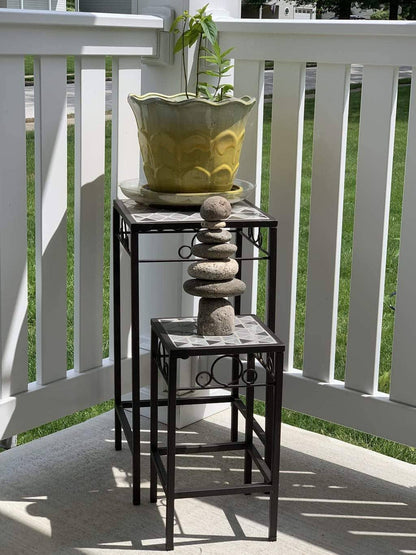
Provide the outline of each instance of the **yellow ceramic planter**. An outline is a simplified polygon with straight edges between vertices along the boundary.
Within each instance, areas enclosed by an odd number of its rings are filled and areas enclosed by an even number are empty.
[[[220,102],[213,102],[206,99],[192,97],[188,98],[183,94],[171,96],[150,93],[142,96],[129,95],[128,100],[136,118],[139,140],[144,166],[144,170],[150,189],[165,193],[223,192],[231,189],[239,164],[240,153],[244,137],[247,117],[255,102],[252,97],[229,98]]]

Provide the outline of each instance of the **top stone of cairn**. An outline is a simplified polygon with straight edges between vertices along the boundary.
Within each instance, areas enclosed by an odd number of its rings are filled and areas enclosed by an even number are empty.
[[[231,212],[231,205],[228,200],[223,197],[219,196],[212,196],[205,200],[201,208],[200,212],[201,216],[205,221],[210,222],[216,222],[226,220],[230,216]]]

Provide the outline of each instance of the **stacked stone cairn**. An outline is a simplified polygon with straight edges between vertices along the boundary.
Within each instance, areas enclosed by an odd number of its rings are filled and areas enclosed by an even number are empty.
[[[220,196],[214,196],[206,199],[201,208],[200,213],[203,220],[201,229],[197,234],[197,239],[201,242],[192,246],[192,254],[202,259],[194,262],[188,267],[188,273],[193,279],[187,280],[184,284],[184,290],[189,294],[200,297],[197,324],[197,333],[206,336],[218,336],[231,335],[234,331],[234,325],[235,315],[233,306],[225,297],[241,295],[246,287],[245,283],[234,277],[238,272],[239,266],[237,261],[231,257],[236,254],[237,246],[230,243],[231,233],[225,229],[226,225],[225,220],[231,215],[231,205],[226,199]]]

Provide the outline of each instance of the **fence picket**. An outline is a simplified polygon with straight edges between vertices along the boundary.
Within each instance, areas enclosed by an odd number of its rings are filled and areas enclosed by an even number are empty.
[[[66,215],[67,207],[67,128],[66,105],[66,57],[45,56],[35,60],[35,147],[36,217],[36,328],[37,382],[42,385],[65,377],[67,368],[66,344],[67,340],[66,333],[67,225]]]
[[[74,282],[74,369],[80,372],[102,365],[103,298],[102,294],[103,280],[103,240],[105,145],[105,61],[103,57],[84,56],[76,59],[75,162],[75,212],[74,229],[75,233],[74,248],[75,271]]]
[[[132,111],[127,102],[127,97],[129,93],[141,94],[141,72],[140,59],[133,57],[113,57],[113,82],[112,89],[113,93],[112,110],[112,200],[118,197],[118,185],[123,179],[137,178],[139,174],[139,152],[137,134],[137,128]],[[127,356],[129,349],[128,337],[130,328],[130,271],[129,258],[121,248],[120,272],[121,288],[121,357]],[[110,358],[113,358],[113,353],[112,276],[112,259],[111,257],[110,274]]]
[[[357,169],[354,229],[348,340],[345,383],[347,387],[372,395],[377,391],[380,349],[385,267],[386,257],[393,149],[397,92],[397,70],[391,67],[379,66],[366,66],[363,73],[358,162]]]
[[[350,68],[344,65],[318,65],[316,89],[312,178],[308,262],[307,300],[305,326],[304,358],[303,371],[305,376],[327,382],[331,381],[334,375],[340,259],[346,144],[349,97],[349,84]]]
[[[25,109],[24,104],[24,57],[10,56],[0,56],[0,100],[0,276],[0,400],[27,390],[27,234],[26,163]]]
[[[416,177],[416,160],[414,154],[416,150],[416,67],[413,67],[413,74],[409,114],[405,180],[402,209],[402,225],[400,246],[398,280],[396,300],[395,322],[390,389],[390,396],[392,400],[416,406],[416,375],[414,362],[416,339],[416,328],[415,324],[416,304],[415,288],[416,278],[416,221],[415,217],[416,203],[416,189],[414,185]]]
[[[278,238],[277,295],[276,300],[277,322],[276,330],[279,336],[286,345],[285,360],[285,369],[290,370],[293,366],[296,301],[296,288],[301,176],[305,80],[305,63],[279,63],[275,61],[275,75],[273,87],[270,175],[270,190],[269,211],[279,221]]]
[[[254,195],[250,200],[260,207],[261,192],[262,148],[263,126],[264,92],[264,61],[254,61],[236,60],[234,70],[234,87],[236,96],[246,95],[255,97],[257,101],[251,113],[247,124],[244,142],[241,154],[238,176],[255,184],[256,188]],[[241,300],[241,309],[243,313],[257,313],[257,289],[258,261],[253,261],[249,268],[246,264],[242,263],[242,279],[246,282],[247,289]],[[257,256],[255,248],[244,241],[242,257]]]

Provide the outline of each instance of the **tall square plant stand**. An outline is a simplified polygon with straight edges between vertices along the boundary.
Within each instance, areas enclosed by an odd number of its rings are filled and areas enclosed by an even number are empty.
[[[123,431],[132,454],[132,490],[133,504],[140,505],[141,495],[140,485],[141,479],[140,410],[150,407],[150,400],[141,396],[141,368],[140,345],[141,341],[140,318],[142,311],[143,298],[139,286],[142,275],[143,265],[186,263],[192,262],[191,248],[197,233],[201,228],[201,217],[198,209],[155,206],[146,206],[131,199],[125,200],[118,199],[113,202],[113,275],[114,381],[115,415],[115,449],[121,451]],[[235,277],[240,277],[246,266],[257,260],[263,260],[267,262],[268,269],[266,283],[266,324],[273,331],[275,323],[277,236],[277,220],[248,201],[244,200],[233,204],[231,216],[227,220],[227,228],[233,234],[237,248],[236,257],[240,265],[240,273]],[[130,337],[131,359],[131,400],[122,399],[122,331],[121,318],[122,314],[121,297],[122,292],[120,258],[122,252],[128,256],[130,269],[130,309],[131,331]],[[139,246],[140,238],[164,235],[177,234],[188,238],[187,242],[179,248],[176,256],[165,258],[158,257],[157,253],[149,259]],[[236,432],[238,409],[232,404],[232,427],[233,441],[236,441]],[[210,403],[223,402],[223,395],[207,397],[206,404]],[[236,315],[241,312],[241,297],[234,297]],[[137,180],[127,180],[119,185],[123,186],[138,186]],[[185,394],[177,402],[178,406],[189,404]],[[159,406],[166,406],[168,400],[164,397],[159,399]],[[272,403],[266,400],[266,412],[271,410]],[[176,288],[183,284],[174,284]],[[268,416],[266,422],[272,422]],[[268,390],[266,396],[271,394]]]

